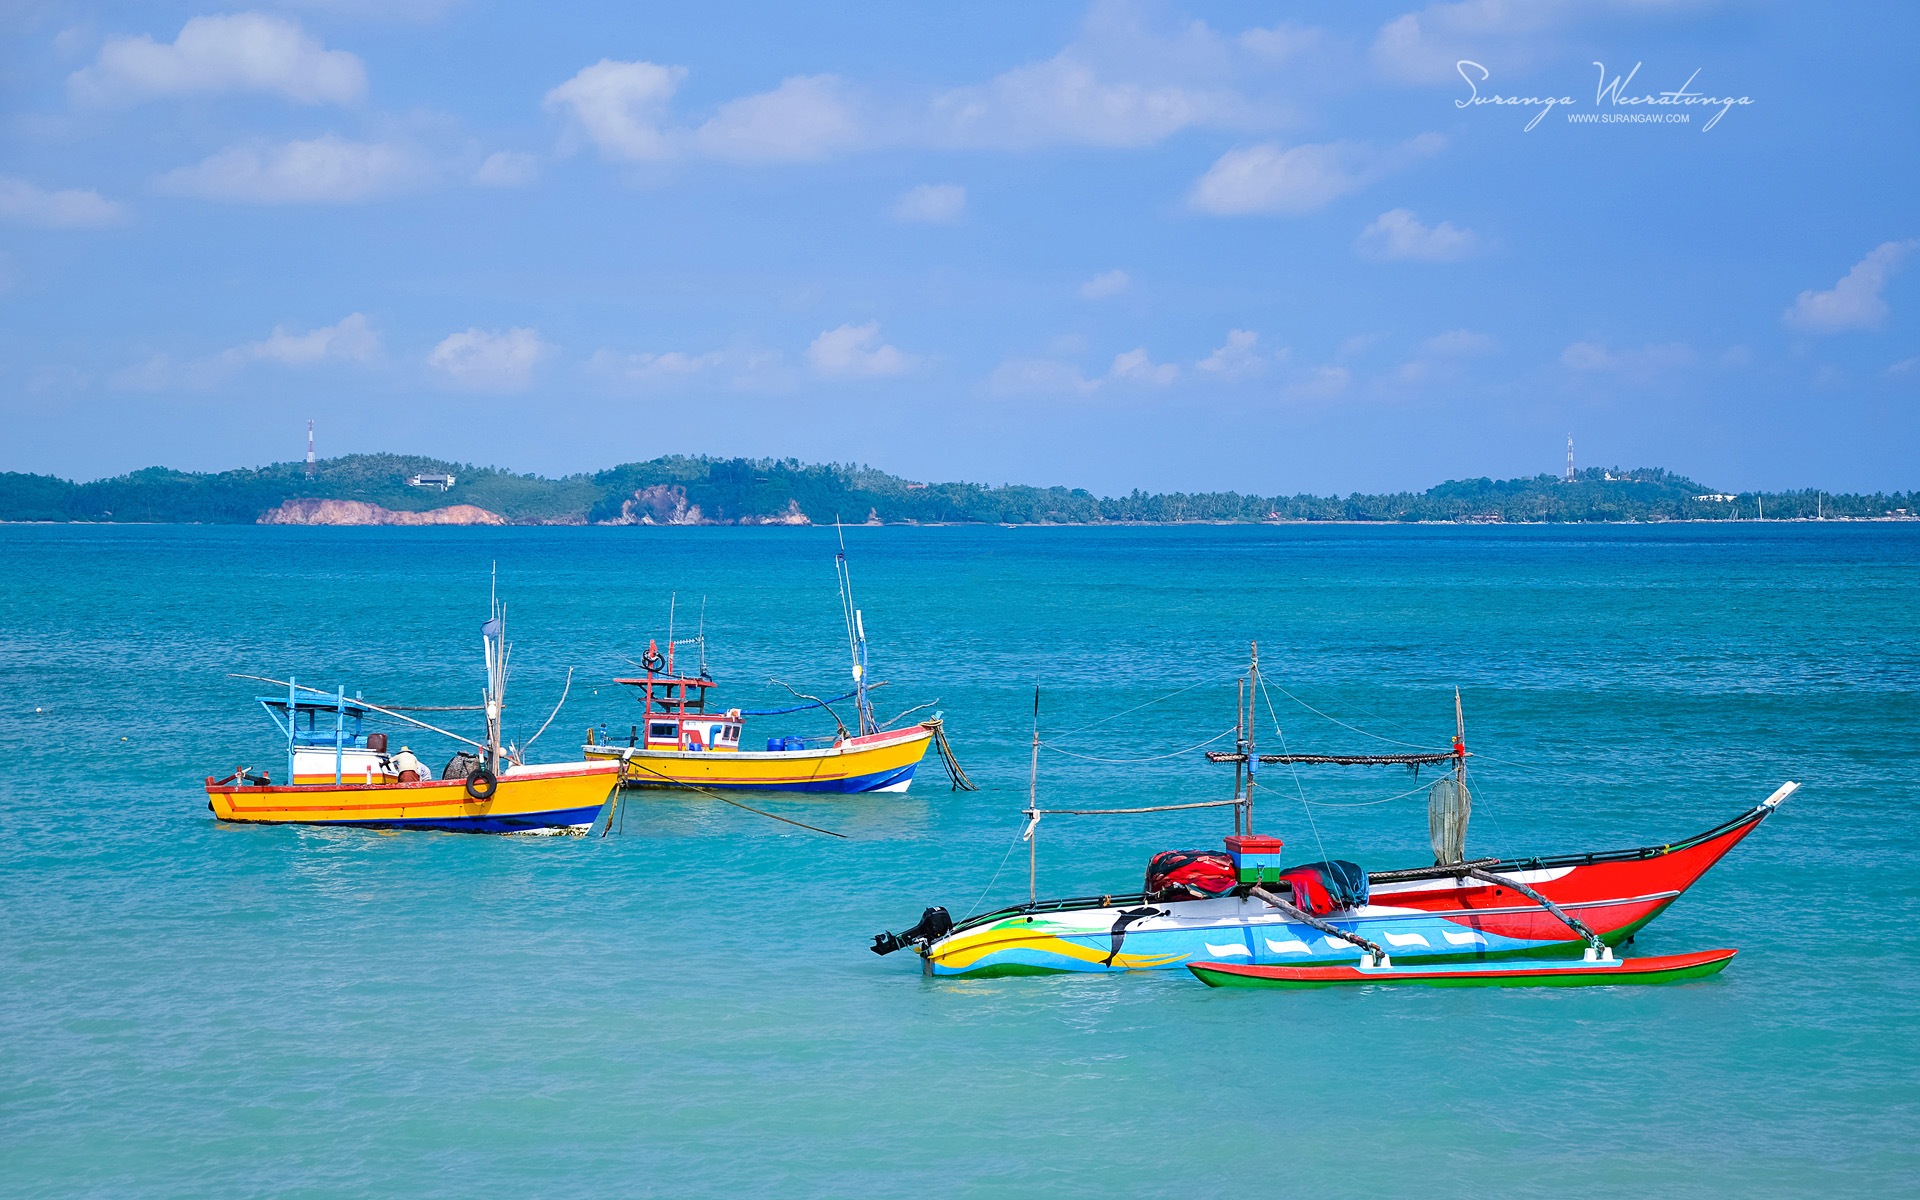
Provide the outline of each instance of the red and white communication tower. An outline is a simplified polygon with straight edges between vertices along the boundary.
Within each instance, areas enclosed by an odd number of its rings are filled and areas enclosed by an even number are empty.
[[[1569,433],[1567,441],[1567,460],[1565,482],[1570,483],[1575,482],[1576,475],[1575,468],[1573,436]]]
[[[308,443],[305,462],[305,472],[308,478],[314,477],[316,470],[316,460],[314,444],[314,421],[310,418],[308,432]]]

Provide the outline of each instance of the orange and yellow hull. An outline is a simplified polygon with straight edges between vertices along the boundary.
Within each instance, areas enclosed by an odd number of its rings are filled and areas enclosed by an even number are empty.
[[[582,747],[587,758],[626,764],[624,783],[630,787],[696,787],[737,790],[849,793],[906,790],[934,735],[923,725],[848,740],[829,748],[791,751],[671,751],[600,745]]]
[[[219,820],[252,823],[352,825],[476,832],[518,832],[589,827],[619,783],[618,763],[584,762],[507,768],[490,797],[480,801],[469,794],[464,780],[429,780],[417,782],[326,783],[289,786],[231,786],[208,778],[206,786],[210,809]]]

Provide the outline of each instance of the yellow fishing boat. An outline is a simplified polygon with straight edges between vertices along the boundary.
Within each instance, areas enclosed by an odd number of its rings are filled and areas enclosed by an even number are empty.
[[[745,712],[737,708],[718,713],[706,712],[706,690],[716,685],[710,678],[678,677],[664,670],[614,682],[640,688],[644,719],[634,726],[627,745],[605,743],[591,729],[582,752],[586,759],[623,763],[627,787],[698,787],[747,790],[849,793],[906,791],[929,745],[942,735],[938,718],[901,729],[850,734],[845,730],[823,738],[787,736],[768,739],[766,751],[740,749]],[[648,662],[658,659],[658,651],[650,648]]]
[[[852,666],[853,691],[825,700],[795,692],[804,703],[784,709],[709,711],[708,692],[716,683],[706,670],[704,632],[698,639],[702,661],[697,675],[681,675],[674,668],[675,643],[670,624],[665,655],[653,642],[641,662],[646,675],[614,681],[637,689],[642,711],[623,745],[589,729],[582,753],[588,760],[617,761],[624,766],[623,784],[634,787],[850,793],[907,791],[930,744],[937,746],[956,789],[974,790],[947,746],[940,715],[896,729],[885,729],[873,712],[868,679],[868,655],[862,611],[854,607],[843,545],[836,561]],[[818,708],[833,717],[837,730],[832,735],[769,737],[763,750],[742,749],[744,718],[789,714]],[[852,729],[835,714],[831,704],[851,700],[856,718]],[[895,717],[896,721],[932,705],[924,705]]]
[[[356,782],[286,785],[258,784],[243,776],[205,780],[210,807],[218,819],[231,822],[333,824],[475,832],[515,832],[589,828],[619,782],[618,763],[584,762],[542,766],[506,766],[495,778],[493,789],[482,799],[472,794],[468,777],[410,782]]]
[[[223,779],[205,778],[209,807],[218,819],[231,822],[320,824],[483,832],[531,832],[588,828],[617,788],[622,766],[601,760],[539,765],[526,763],[524,747],[501,746],[509,648],[504,639],[504,612],[496,602],[482,630],[488,678],[481,705],[406,709],[376,705],[337,689],[332,694],[287,681],[241,676],[287,689],[258,701],[286,737],[287,783],[275,785],[268,772],[242,767]],[[379,715],[463,744],[436,778],[406,745],[390,755],[388,734],[366,728],[369,717]],[[424,711],[477,711],[485,713],[485,740],[463,738],[409,714]]]

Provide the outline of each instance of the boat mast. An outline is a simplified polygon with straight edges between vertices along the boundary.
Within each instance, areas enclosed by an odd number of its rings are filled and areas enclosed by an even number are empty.
[[[490,591],[490,617],[482,627],[483,647],[487,670],[487,684],[484,696],[484,708],[486,724],[486,768],[497,775],[500,771],[502,723],[508,652],[504,639],[504,609],[497,600],[497,564],[494,573],[494,584]]]
[[[864,736],[879,731],[867,692],[867,650],[862,613],[854,604],[849,565],[844,544],[844,529],[836,517],[836,531],[839,541],[835,564],[843,618],[847,632],[855,692],[858,735]]]
[[[1255,747],[1254,697],[1259,693],[1259,666],[1257,641],[1252,641],[1251,645],[1246,731],[1245,763],[1247,771],[1245,793],[1242,803],[1244,818],[1244,832],[1246,836],[1253,836],[1253,812],[1255,783],[1259,759]]]
[[[1455,692],[1456,710],[1456,735],[1453,748],[1453,756],[1455,760],[1454,781],[1461,794],[1465,795],[1464,768],[1465,753],[1464,736],[1464,723],[1463,710],[1459,690],[1456,686]]]
[[[1028,824],[1023,836],[1029,845],[1030,908],[1037,903],[1037,825],[1040,814],[1037,808],[1037,769],[1040,740],[1038,729],[1038,718],[1040,691],[1036,684],[1034,694],[1029,793],[1029,802],[1025,814],[1028,818]]]
[[[1238,756],[1236,763],[1234,801],[1242,801],[1243,767],[1247,759],[1248,747],[1245,733],[1247,680],[1243,677],[1238,683],[1239,690],[1236,707],[1236,752]],[[1234,809],[1235,836],[1242,834],[1242,810],[1237,802]]]

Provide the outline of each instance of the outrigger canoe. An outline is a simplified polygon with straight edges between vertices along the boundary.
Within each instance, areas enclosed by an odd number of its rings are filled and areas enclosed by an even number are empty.
[[[1738,952],[1733,949],[1718,949],[1684,954],[1633,958],[1424,966],[1369,965],[1293,966],[1206,962],[1186,964],[1193,975],[1210,986],[1249,988],[1318,988],[1347,985],[1414,985],[1456,987],[1605,986],[1670,983],[1717,975]]]
[[[1240,689],[1233,751],[1208,751],[1208,760],[1236,765],[1233,799],[1099,809],[1045,809],[1038,800],[1039,724],[1036,690],[1033,765],[1023,837],[1028,843],[1029,903],[954,921],[944,907],[929,907],[911,929],[875,935],[871,949],[881,956],[911,946],[928,975],[976,977],[1169,969],[1198,964],[1296,968],[1404,966],[1584,957],[1587,963],[1613,964],[1613,951],[1670,906],[1799,787],[1786,782],[1757,806],[1691,839],[1621,850],[1509,859],[1467,859],[1464,848],[1470,808],[1464,712],[1455,692],[1455,733],[1450,750],[1387,754],[1259,754],[1254,746],[1255,698],[1262,694],[1257,643]],[[1429,820],[1434,866],[1369,872],[1346,860],[1283,866],[1281,838],[1253,834],[1255,780],[1262,763],[1353,766],[1452,766],[1429,786]],[[1221,851],[1171,851],[1153,856],[1141,892],[1039,902],[1034,890],[1037,829],[1043,815],[1101,816],[1221,807],[1234,810],[1234,832]],[[1353,981],[1340,971],[1294,975],[1257,972],[1274,984]]]
[[[1349,965],[1371,954],[1360,942],[1377,944],[1397,963],[1427,964],[1577,956],[1591,944],[1562,918],[1515,888],[1518,884],[1582,923],[1607,947],[1617,947],[1668,908],[1799,786],[1789,782],[1760,804],[1712,830],[1678,842],[1619,850],[1371,873],[1366,903],[1306,921],[1261,898],[1244,883],[1225,896],[1174,900],[1147,892],[1042,902],[999,910],[941,927],[944,910],[929,910],[918,927],[875,944],[876,951],[913,945],[930,976],[980,977],[1179,968],[1194,963],[1265,965]],[[1502,884],[1468,873],[1469,869],[1503,878]]]

